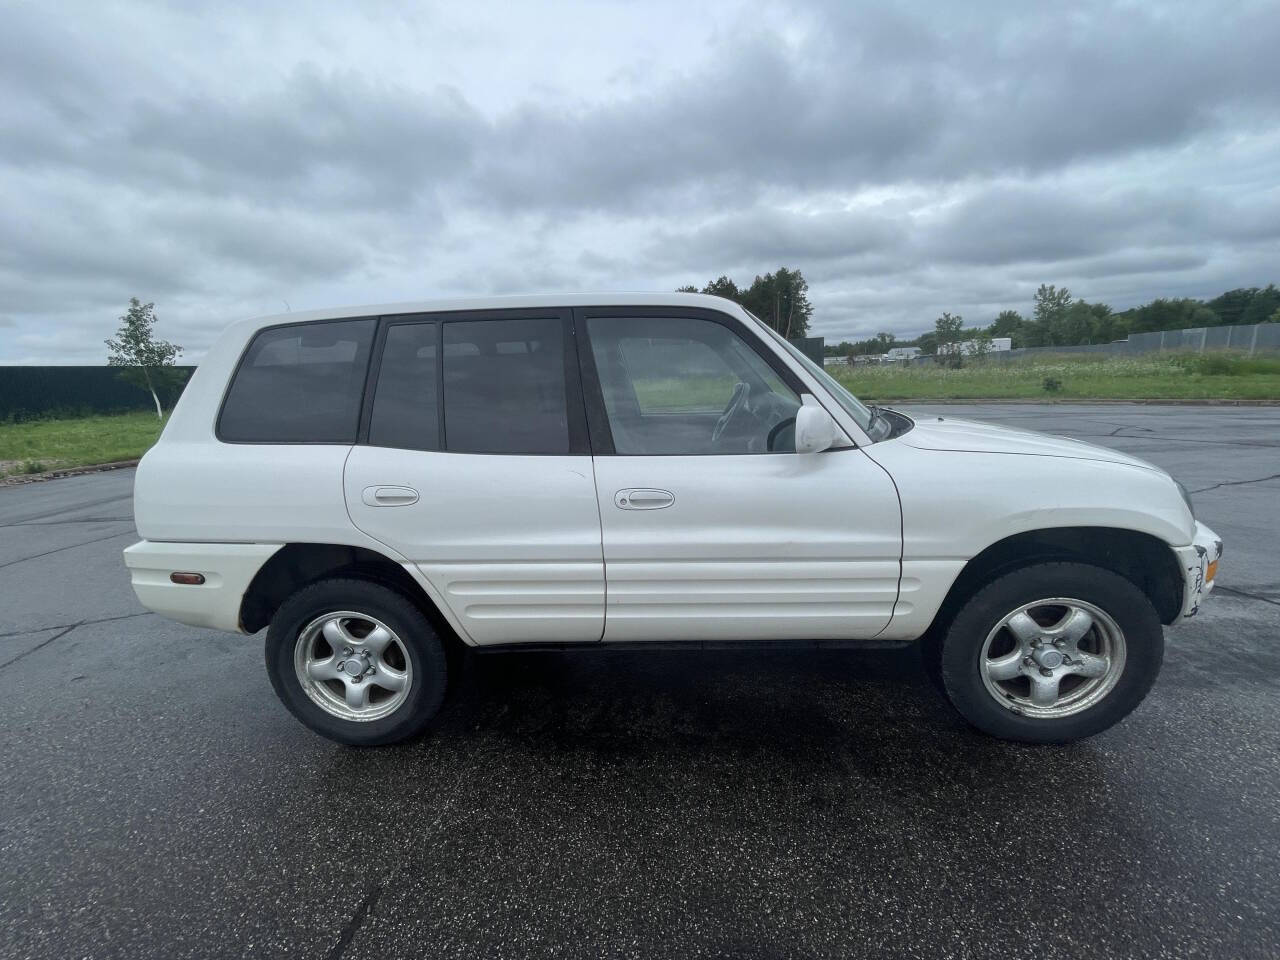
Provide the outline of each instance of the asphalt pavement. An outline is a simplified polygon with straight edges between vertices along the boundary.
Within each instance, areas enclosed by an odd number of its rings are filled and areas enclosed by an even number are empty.
[[[1165,671],[1147,702],[1117,728],[1076,746],[1034,747],[996,742],[972,732],[922,678],[914,652],[529,653],[472,657],[436,732],[402,747],[360,751],[337,746],[308,733],[277,703],[264,672],[261,640],[187,628],[144,612],[133,597],[119,551],[134,540],[128,470],[0,489],[0,957],[696,957],[1278,957],[1280,944],[1280,408],[1001,405],[908,408],[1065,434],[1125,450],[1167,468],[1193,491],[1198,513],[1227,542],[1219,589],[1194,621],[1169,631]]]

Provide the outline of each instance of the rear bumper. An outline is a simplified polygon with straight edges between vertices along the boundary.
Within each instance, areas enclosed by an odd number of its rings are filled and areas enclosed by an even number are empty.
[[[243,596],[259,569],[283,544],[170,543],[143,540],[125,549],[123,553],[135,594],[143,605],[157,614],[190,625],[243,633],[240,623],[240,609]],[[170,575],[175,572],[200,573],[206,581],[199,585],[182,585],[171,582]]]
[[[1194,616],[1198,611],[1201,603],[1213,589],[1223,548],[1222,540],[1209,528],[1201,523],[1197,522],[1192,544],[1186,547],[1174,548],[1180,563],[1184,579],[1182,619]]]

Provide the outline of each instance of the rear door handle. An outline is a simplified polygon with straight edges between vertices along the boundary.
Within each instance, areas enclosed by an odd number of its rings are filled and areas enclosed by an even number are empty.
[[[404,486],[371,486],[363,489],[362,500],[366,505],[378,507],[410,505],[417,502],[419,498],[418,492],[412,488]]]
[[[615,495],[615,504],[619,509],[636,510],[647,510],[660,509],[671,506],[674,502],[675,498],[671,492],[662,489],[646,488],[628,488],[618,491]]]

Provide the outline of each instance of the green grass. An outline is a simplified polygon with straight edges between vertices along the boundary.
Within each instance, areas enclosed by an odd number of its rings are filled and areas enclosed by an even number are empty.
[[[967,361],[963,368],[951,369],[933,364],[896,364],[827,369],[842,383],[865,401],[876,402],[912,399],[1039,399],[1080,400],[1103,399],[1243,399],[1280,400],[1280,357],[1252,357],[1222,353],[1203,354],[1171,354],[1136,357],[1085,355],[1045,355],[1012,361]]]
[[[644,414],[665,413],[687,413],[710,412],[718,414],[722,411],[732,395],[736,380],[732,377],[703,376],[695,378],[636,378],[632,382],[640,409]]]
[[[162,424],[153,413],[139,412],[110,416],[94,416],[74,419],[29,421],[20,423],[0,423],[0,474],[38,473],[44,470],[133,459],[141,456],[158,438]]]

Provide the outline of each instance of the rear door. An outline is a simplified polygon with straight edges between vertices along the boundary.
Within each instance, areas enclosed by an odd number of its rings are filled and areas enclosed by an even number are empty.
[[[802,455],[794,452],[794,417],[805,387],[741,320],[726,314],[682,308],[601,308],[576,311],[601,517],[607,585],[605,641],[825,639],[874,638],[889,622],[899,587],[901,528],[897,492],[886,472],[855,447]]]
[[[417,564],[460,625],[477,644],[533,642],[593,642],[601,639],[604,619],[604,580],[599,518],[569,311],[533,309],[383,318],[375,351],[360,436],[347,461],[344,480],[347,507],[356,526]]]

